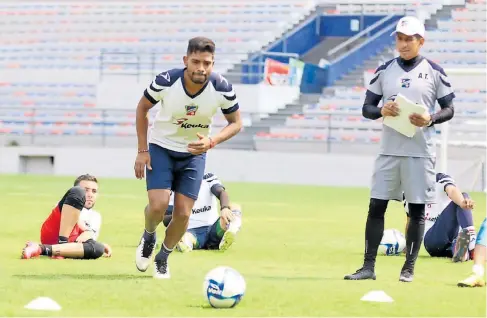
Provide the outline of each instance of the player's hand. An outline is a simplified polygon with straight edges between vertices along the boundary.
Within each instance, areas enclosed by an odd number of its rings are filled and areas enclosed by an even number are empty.
[[[199,133],[197,133],[198,141],[192,142],[188,144],[188,150],[191,154],[196,155],[198,155],[206,152],[210,149],[211,143],[211,142],[209,138],[204,136]]]
[[[229,223],[235,220],[235,217],[232,211],[228,208],[225,208],[221,210],[221,219],[223,220],[223,224],[225,228],[227,227]]]
[[[111,247],[107,244],[104,244],[104,252],[103,257],[107,257],[108,258],[112,256],[112,251]]]
[[[390,116],[394,117],[398,116],[400,111],[397,103],[396,103],[392,101],[388,101],[381,109],[381,113],[383,117]]]
[[[409,116],[409,119],[412,125],[419,127],[424,127],[429,125],[431,119],[431,115],[427,112],[426,112],[422,114],[420,114],[414,113]]]
[[[145,166],[146,168],[146,165],[148,170],[152,170],[151,163],[151,158],[149,153],[148,152],[144,152],[142,153],[138,153],[135,162],[134,171],[135,169],[135,175],[137,179],[143,179],[145,176]]]
[[[469,198],[464,198],[464,199],[461,204],[460,207],[463,209],[471,210],[474,209],[475,202]]]

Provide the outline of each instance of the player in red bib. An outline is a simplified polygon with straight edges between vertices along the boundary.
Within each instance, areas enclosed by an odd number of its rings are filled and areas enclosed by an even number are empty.
[[[97,242],[101,225],[101,215],[93,209],[98,195],[98,180],[93,176],[86,174],[78,177],[75,181],[73,187],[69,189],[53,209],[48,217],[44,222],[41,228],[41,244],[28,242],[24,248],[22,254],[23,259],[35,258],[41,255],[69,258],[75,258],[94,259],[104,256],[111,257],[111,249],[108,245]]]

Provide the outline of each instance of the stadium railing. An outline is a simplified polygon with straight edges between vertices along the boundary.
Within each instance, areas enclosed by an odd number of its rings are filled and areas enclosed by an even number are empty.
[[[99,75],[101,80],[105,77],[111,75],[127,75],[136,76],[138,80],[143,75],[154,76],[166,69],[173,67],[181,67],[181,60],[186,52],[178,52],[162,54],[158,52],[119,52],[103,50],[100,53]],[[260,81],[264,80],[265,66],[265,59],[275,57],[299,58],[299,54],[262,51],[253,52],[261,57],[256,61],[247,60],[248,52],[237,52],[231,53],[218,53],[215,64],[214,70],[232,78],[245,76],[247,78],[256,78]],[[243,72],[241,66],[249,66],[249,71]],[[242,61],[240,65],[235,66],[235,61]]]

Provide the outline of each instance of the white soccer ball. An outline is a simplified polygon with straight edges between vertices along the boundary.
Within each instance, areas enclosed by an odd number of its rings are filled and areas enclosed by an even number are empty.
[[[213,308],[231,308],[236,306],[241,300],[244,295],[246,288],[246,283],[242,275],[234,269],[224,266],[220,266],[208,272],[204,279],[203,290],[205,298]]]
[[[395,229],[385,229],[384,233],[378,249],[378,254],[383,255],[391,256],[392,255],[400,255],[404,250],[406,246],[406,241],[405,237],[399,230]]]

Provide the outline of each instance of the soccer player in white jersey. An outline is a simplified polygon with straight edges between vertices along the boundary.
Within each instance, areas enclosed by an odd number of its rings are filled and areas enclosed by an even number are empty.
[[[29,241],[23,249],[21,258],[26,259],[35,258],[42,255],[57,258],[69,258],[96,259],[102,256],[109,257],[112,253],[110,245],[97,242],[101,227],[101,215],[93,209],[95,205],[98,195],[98,182],[97,178],[88,174],[77,177],[74,183],[74,186],[69,189],[55,206],[47,218],[42,225],[40,233],[40,238],[41,244]],[[65,238],[60,234],[63,229],[63,223],[67,223],[63,215],[68,212],[75,214],[74,223],[67,227],[69,231]]]
[[[231,204],[228,193],[223,185],[214,173],[205,173],[198,197],[193,208],[189,221],[188,229],[176,247],[181,252],[188,252],[197,249],[219,250],[224,251],[228,249],[234,242],[238,231],[240,230],[242,222],[242,216],[241,207],[236,204]],[[163,221],[164,225],[168,225],[172,217],[174,195],[171,195],[171,201]],[[220,203],[218,208],[217,198]]]
[[[232,86],[222,75],[211,72],[214,64],[215,43],[209,39],[202,37],[190,39],[186,54],[183,59],[185,68],[166,71],[158,75],[145,91],[137,106],[136,117],[136,125],[138,141],[138,153],[134,168],[136,177],[140,179],[146,175],[146,180],[149,203],[145,210],[145,228],[136,251],[136,266],[139,271],[145,272],[151,263],[156,241],[156,228],[162,220],[168,207],[171,191],[175,192],[173,217],[166,230],[166,234],[159,253],[154,258],[154,277],[164,279],[171,278],[167,258],[186,231],[193,206],[198,196],[205,169],[206,152],[210,149],[234,136],[240,131],[242,124],[237,98]],[[209,137],[213,115],[220,108],[229,124],[213,137]],[[160,107],[148,136],[148,111],[160,102]]]
[[[474,202],[467,193],[462,193],[451,176],[444,173],[436,173],[436,203],[427,204],[425,210],[425,216],[424,247],[429,254],[434,257],[450,257],[455,262],[465,261],[472,258],[476,240],[476,234],[473,219],[472,210],[474,207]],[[409,218],[408,203],[406,199],[403,204],[408,215],[406,229],[406,233],[409,222]]]
[[[414,268],[422,241],[424,229],[425,205],[435,202],[435,181],[436,177],[435,166],[436,159],[435,126],[451,119],[454,113],[453,100],[455,96],[446,74],[440,66],[418,54],[425,41],[425,25],[417,18],[408,16],[400,19],[393,34],[396,39],[396,48],[400,56],[387,62],[377,69],[367,91],[362,111],[364,117],[374,120],[383,117],[399,115],[400,109],[394,101],[397,95],[401,94],[413,102],[425,106],[428,110],[421,114],[413,114],[409,116],[410,123],[417,127],[414,136],[410,138],[383,124],[380,151],[373,171],[369,208],[365,232],[365,249],[363,266],[354,273],[343,277],[348,280],[376,279],[375,264],[378,247],[382,238],[384,229],[384,217],[389,200],[402,201],[403,193],[409,204],[410,221],[406,235],[406,258],[399,277],[400,282],[412,282],[414,275]],[[440,106],[440,110],[435,112],[436,101]],[[384,107],[377,107],[382,99]]]

